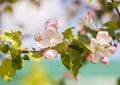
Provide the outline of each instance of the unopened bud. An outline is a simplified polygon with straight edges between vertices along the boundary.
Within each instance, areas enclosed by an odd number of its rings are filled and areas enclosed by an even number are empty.
[[[109,64],[109,59],[106,57],[102,57],[101,62],[101,63],[105,64]]]
[[[57,51],[52,49],[53,50],[48,50],[44,53],[44,57],[47,61],[48,60],[55,58],[57,55]]]

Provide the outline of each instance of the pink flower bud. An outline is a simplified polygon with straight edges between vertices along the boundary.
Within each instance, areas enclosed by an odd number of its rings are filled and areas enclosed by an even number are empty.
[[[45,53],[45,50],[43,49],[42,48],[39,52],[43,54]]]
[[[101,63],[105,64],[109,64],[109,59],[106,57],[102,57],[101,62]]]
[[[47,60],[49,60],[55,58],[57,55],[57,51],[52,49],[51,50],[47,50],[44,54],[44,58]]]
[[[52,19],[47,20],[45,24],[45,28],[47,29],[51,28],[55,28],[57,31],[58,25],[58,21],[56,19],[50,18]]]
[[[117,49],[118,46],[115,42],[114,47],[116,47]]]
[[[40,33],[36,34],[35,33],[34,37],[37,42],[42,41],[40,40],[44,40],[43,39]]]
[[[87,14],[89,18],[93,20],[94,18],[94,13],[93,12],[89,10]]]

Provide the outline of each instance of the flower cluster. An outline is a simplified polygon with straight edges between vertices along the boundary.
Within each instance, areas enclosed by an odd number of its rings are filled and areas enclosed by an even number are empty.
[[[115,53],[116,49],[116,47],[115,46],[111,46],[110,43],[112,40],[113,39],[109,36],[108,32],[104,31],[99,31],[96,37],[97,38],[93,38],[90,40],[90,44],[93,51],[93,53],[87,53],[87,59],[92,62],[95,63],[99,61],[100,61],[104,64],[108,64],[109,62],[108,57]]]
[[[58,33],[58,21],[55,19],[48,19],[50,20],[46,21],[45,25],[45,29],[39,33],[38,34],[34,34],[36,35],[34,36],[37,44],[39,48],[40,47],[42,49],[46,48],[50,48],[55,46],[63,42],[63,35],[60,33]],[[47,51],[43,52],[44,58],[47,59],[51,59],[56,57],[57,55],[57,51],[53,49],[48,49]]]

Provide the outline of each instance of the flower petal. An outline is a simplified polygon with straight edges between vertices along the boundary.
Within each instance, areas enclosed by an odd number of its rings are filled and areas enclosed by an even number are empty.
[[[41,49],[50,47],[51,44],[49,39],[45,39],[39,42],[36,42],[39,48],[40,46]]]
[[[58,21],[56,19],[50,18],[52,19],[47,20],[45,24],[45,28],[48,29],[56,29],[57,31],[58,25]]]
[[[95,52],[94,54],[94,58],[92,62],[95,63],[96,63],[100,60],[101,56],[100,56],[99,52]]]
[[[108,45],[109,45],[109,44],[112,40],[112,39],[109,35],[107,31],[99,31],[96,38],[100,45],[105,45],[103,44]]]
[[[105,57],[110,57],[112,54],[110,50],[105,48],[104,48],[100,50],[100,56]]]
[[[116,47],[115,46],[111,46],[106,49],[108,50],[112,53],[110,54],[114,54],[116,51]]]
[[[90,43],[91,47],[93,51],[93,53],[96,49],[95,48],[99,46],[97,45],[99,45],[97,40],[95,38],[91,38]]]
[[[49,47],[53,47],[56,46],[58,44],[62,43],[63,41],[63,35],[58,33],[55,35],[55,36],[50,39],[51,46]]]
[[[49,39],[53,37],[56,32],[52,30],[44,30],[40,33],[43,39]]]

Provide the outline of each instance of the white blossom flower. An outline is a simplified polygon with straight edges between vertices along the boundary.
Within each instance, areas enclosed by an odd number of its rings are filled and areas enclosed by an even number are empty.
[[[48,60],[52,59],[56,57],[58,53],[57,51],[53,49],[50,49],[48,50],[43,54],[45,59]]]
[[[90,40],[90,44],[93,51],[93,53],[89,53],[89,56],[88,54],[87,59],[94,63],[98,62],[100,59],[103,64],[106,64],[110,61],[108,60],[107,60],[109,56],[110,56],[115,53],[116,49],[115,47],[110,45],[110,43],[112,40],[113,39],[109,36],[108,32],[104,31],[100,31],[100,33],[99,31],[96,37],[97,38],[93,38]]]
[[[53,47],[63,42],[63,35],[60,33],[58,33],[57,28],[58,28],[58,24],[57,20],[53,19],[49,19],[45,24],[45,29],[39,33],[35,35],[35,39],[37,43],[37,44],[41,49],[51,47]]]

